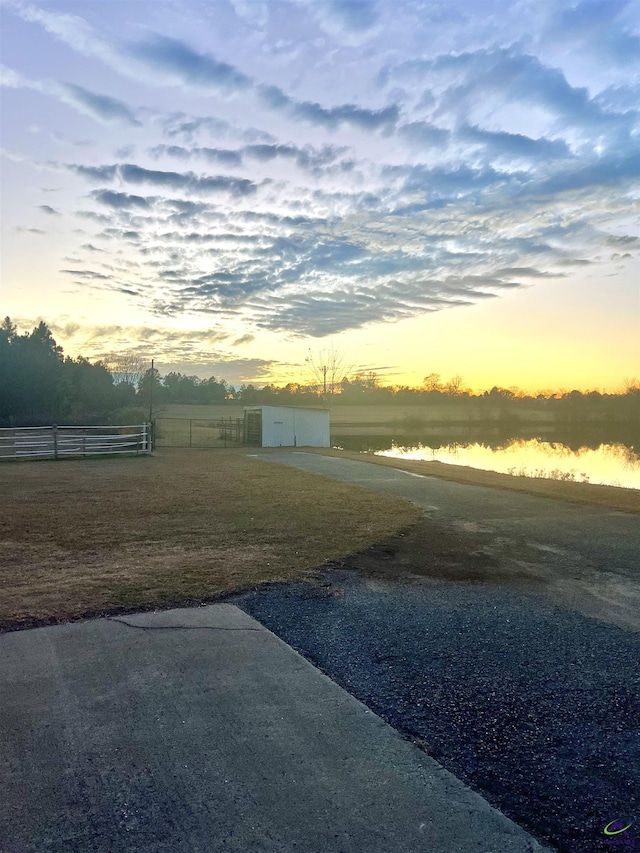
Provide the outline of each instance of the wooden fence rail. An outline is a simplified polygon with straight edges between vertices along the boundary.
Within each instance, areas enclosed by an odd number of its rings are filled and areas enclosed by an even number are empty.
[[[146,424],[115,426],[64,426],[54,425],[42,427],[0,428],[0,460],[33,459],[59,459],[68,457],[89,456],[108,454],[144,454],[152,452],[152,437],[151,424]]]

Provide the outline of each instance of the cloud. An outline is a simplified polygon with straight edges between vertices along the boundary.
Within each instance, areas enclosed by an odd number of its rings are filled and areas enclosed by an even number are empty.
[[[628,237],[631,202],[637,192],[637,90],[630,74],[602,61],[589,47],[600,31],[609,45],[632,38],[630,7],[622,2],[539,6],[528,0],[500,13],[501,31],[495,30],[497,0],[489,14],[459,0],[444,4],[298,0],[288,6],[264,5],[256,18],[267,16],[266,31],[256,31],[256,19],[239,21],[230,6],[217,7],[216,27],[207,32],[208,14],[199,17],[202,29],[184,38],[151,33],[139,15],[124,16],[121,29],[108,29],[114,18],[100,11],[102,29],[43,4],[25,14],[91,60],[108,64],[98,70],[106,88],[118,95],[115,73],[137,82],[130,90],[182,108],[176,111],[140,108],[69,82],[47,90],[8,69],[7,86],[37,88],[113,127],[94,150],[65,155],[69,163],[39,161],[27,153],[12,155],[21,170],[49,169],[68,182],[64,211],[74,210],[72,194],[89,193],[78,212],[84,229],[63,264],[78,286],[112,291],[158,314],[158,329],[170,324],[161,317],[199,316],[217,324],[232,321],[231,347],[249,343],[256,329],[319,336],[499,298],[501,294],[545,281],[549,291],[575,272],[591,271]],[[586,52],[582,58],[563,34],[552,35],[565,10],[564,25]],[[132,150],[130,129],[143,120],[144,129]],[[272,58],[293,46],[288,68]],[[189,33],[193,8],[188,7],[179,33]],[[236,0],[235,11],[249,16],[249,7]],[[27,137],[35,150],[43,135]],[[187,348],[187,341],[175,339],[170,346]]]
[[[68,269],[61,269],[60,272],[63,273],[76,276],[78,277],[90,279],[107,280],[108,276],[92,270]]]
[[[270,378],[273,370],[279,363],[271,359],[257,358],[238,358],[229,353],[223,343],[229,338],[228,332],[220,327],[184,330],[163,326],[141,326],[110,324],[86,325],[56,320],[47,322],[53,334],[65,347],[71,346],[93,360],[111,360],[114,350],[123,355],[134,355],[148,363],[153,355],[157,367],[164,376],[169,372],[180,372],[207,378],[213,375],[230,383],[263,382]],[[26,320],[20,324],[26,328],[34,326],[37,321]],[[252,335],[244,335],[248,340]]]
[[[135,42],[110,40],[104,37],[81,17],[24,4],[15,7],[15,11],[28,21],[39,24],[50,33],[78,52],[91,58],[98,58],[118,72],[153,85],[181,84],[228,94],[248,88],[251,84],[251,78],[229,64],[218,60],[213,56],[199,53],[180,40],[156,34],[150,35],[147,39]]]
[[[262,29],[266,26],[269,18],[269,12],[267,3],[262,0],[230,0],[235,12],[239,18],[256,28]]]
[[[188,140],[198,133],[204,130],[216,137],[224,137],[231,132],[232,126],[228,121],[210,116],[189,116],[181,112],[170,114],[161,118],[161,123],[166,137],[174,137],[181,136]]]
[[[494,295],[480,288],[496,286],[495,282],[482,279],[472,288],[467,280],[450,278],[445,281],[418,279],[408,286],[406,281],[391,279],[373,288],[361,287],[357,289],[350,287],[340,288],[329,294],[316,290],[302,292],[283,305],[276,302],[274,311],[263,298],[264,315],[257,323],[259,327],[275,331],[284,331],[304,336],[322,337],[381,321],[392,322],[413,316],[417,313],[428,313],[471,304],[483,298],[493,298]]]
[[[223,175],[214,176],[198,175],[192,172],[181,172],[147,169],[134,163],[105,165],[96,167],[86,167],[76,164],[70,164],[66,167],[83,178],[101,181],[119,179],[128,184],[148,184],[156,187],[176,190],[180,189],[200,193],[228,192],[233,196],[247,196],[256,192],[257,185],[249,179]]]
[[[172,317],[190,309],[236,312],[249,305],[257,326],[301,334],[324,335],[383,319],[395,319],[492,298],[500,291],[520,286],[525,280],[557,275],[529,267],[504,267],[498,272],[483,275],[459,274],[443,278],[429,274],[440,268],[446,256],[452,269],[457,264],[462,271],[470,262],[490,264],[488,253],[450,252],[437,239],[420,255],[394,248],[374,253],[366,243],[326,236],[321,239],[311,234],[306,238],[296,235],[271,239],[261,247],[252,249],[248,261],[222,259],[225,265],[216,272],[194,276],[187,266],[159,271],[158,277],[165,282],[166,298],[155,306],[158,312]],[[520,248],[511,252],[514,259],[519,256]]]
[[[601,32],[602,28],[618,18],[623,10],[629,5],[628,0],[589,0],[589,2],[582,2],[560,10],[557,14],[556,23],[561,30],[569,30],[573,36],[581,32]]]
[[[118,165],[94,166],[85,166],[81,164],[71,164],[67,167],[79,176],[92,181],[100,182],[111,181],[116,177]]]
[[[310,8],[314,11],[317,21],[325,31],[341,42],[350,45],[359,45],[371,38],[377,30],[379,19],[378,0],[326,0],[322,3],[311,3]]]
[[[401,125],[398,129],[398,136],[406,142],[422,147],[426,146],[442,148],[448,144],[451,138],[451,132],[447,129],[438,127],[427,122],[421,121],[419,122],[411,122]]]
[[[97,119],[106,122],[119,121],[132,126],[141,126],[141,122],[136,118],[133,112],[123,101],[106,95],[93,92],[81,86],[70,83],[61,83],[60,85],[65,95],[65,100]]]
[[[0,64],[0,86],[7,88],[35,88],[39,85],[34,81],[28,80],[25,76],[14,70],[4,65]]]
[[[632,112],[637,115],[640,98],[640,84],[633,84],[609,86],[594,97],[594,102],[600,106],[603,110],[613,113],[617,112],[622,113]]]
[[[225,191],[237,196],[244,196],[254,193],[257,187],[255,183],[248,179],[222,175],[216,176],[198,176],[191,172],[185,173],[145,169],[134,164],[124,164],[119,166],[118,171],[120,178],[124,181],[130,183],[143,183],[161,187],[180,188],[203,193]]]
[[[496,269],[495,276],[501,277],[536,278],[544,278],[542,279],[561,277],[563,273],[553,273],[542,271],[532,267],[514,267],[510,268]]]
[[[22,3],[14,7],[16,12],[27,21],[40,24],[46,30],[79,52],[90,56],[93,52],[98,51],[103,54],[105,58],[110,56],[108,45],[99,38],[93,28],[83,19],[78,16],[64,13],[52,12],[40,7]]]
[[[318,147],[310,145],[300,146],[290,144],[254,143],[235,149],[223,149],[195,146],[190,148],[173,145],[158,145],[149,150],[154,158],[165,156],[183,160],[190,160],[194,158],[201,158],[207,161],[231,168],[240,167],[246,164],[247,159],[267,163],[277,160],[294,162],[299,168],[318,175],[328,166],[333,165],[349,148],[329,145]]]
[[[286,112],[290,116],[312,124],[334,129],[343,124],[347,124],[366,130],[377,130],[381,128],[391,128],[397,123],[399,116],[399,109],[397,105],[392,105],[376,110],[365,108],[352,104],[346,104],[330,107],[326,107],[316,102],[308,101],[297,101],[286,94],[278,86],[262,84],[256,88],[262,102],[273,110]]]
[[[345,123],[364,129],[371,130],[393,126],[398,122],[399,110],[396,104],[377,110],[368,109],[349,104],[326,108],[315,102],[301,102],[292,104],[292,114],[314,124],[319,124],[331,128],[337,127],[340,123]]]
[[[582,50],[586,48],[592,53],[606,57],[607,61],[623,67],[637,63],[640,52],[640,36],[632,30],[637,28],[637,19],[634,28],[625,22],[626,12],[630,13],[631,22],[637,17],[635,4],[626,0],[588,0],[563,8],[559,8],[552,18],[546,34],[547,38],[553,43],[561,43],[573,49]]]
[[[182,146],[170,145],[157,145],[150,150],[151,155],[155,157],[167,156],[185,160],[191,159],[193,157],[201,157],[206,160],[215,164],[228,167],[238,167],[242,165],[242,152],[236,150],[202,147],[186,148]]]
[[[554,140],[543,138],[533,139],[525,135],[505,132],[489,131],[464,123],[457,132],[457,139],[473,144],[481,145],[487,151],[494,155],[517,159],[549,160],[562,159],[571,156],[571,151],[564,140]]]
[[[60,215],[59,211],[56,210],[52,207],[46,204],[38,206],[40,207],[38,208],[45,213],[49,215]]]
[[[239,346],[247,344],[252,342],[256,337],[252,334],[244,334],[232,342],[232,346]]]
[[[121,192],[105,190],[98,190],[91,193],[92,197],[102,204],[115,209],[150,208],[150,201],[146,198]]]
[[[183,355],[183,360],[178,360],[182,354],[180,350],[158,361],[158,365],[163,374],[173,371],[178,372],[186,372],[191,375],[195,374],[204,379],[214,375],[219,380],[223,379],[230,384],[236,385],[251,383],[264,383],[270,380],[280,364],[277,360],[258,358],[231,358],[226,352],[218,350],[213,351],[209,348],[198,349],[192,348]]]
[[[616,157],[611,156],[590,162],[576,164],[572,167],[558,172],[550,177],[536,182],[526,188],[526,193],[536,195],[555,194],[592,188],[604,189],[609,186],[621,186],[637,184],[640,174],[640,160],[634,150],[629,153]]]
[[[123,101],[107,95],[97,93],[76,84],[47,80],[42,81],[29,79],[18,72],[5,66],[0,66],[0,85],[10,88],[20,88],[29,89],[54,98],[74,108],[79,112],[103,123],[121,122],[133,126],[141,125],[134,113]]]
[[[383,174],[390,179],[400,178],[402,182],[400,196],[404,202],[408,197],[415,199],[409,206],[402,204],[394,209],[394,213],[406,215],[409,211],[416,212],[423,208],[428,209],[434,204],[445,200],[456,201],[462,197],[477,193],[492,187],[501,187],[503,193],[507,187],[520,184],[530,178],[526,173],[513,171],[500,171],[490,166],[476,168],[466,165],[460,165],[454,168],[439,166],[431,168],[422,163],[412,166],[391,166],[383,168]]]
[[[154,205],[151,217],[130,237],[140,242],[139,264],[128,268],[140,281],[154,282],[152,291],[163,296],[151,302],[155,313],[175,318],[185,313],[216,314],[228,318],[246,317],[259,328],[320,336],[381,321],[391,322],[413,315],[483,302],[507,290],[561,277],[567,262],[585,260],[585,249],[603,239],[582,219],[581,201],[572,220],[561,225],[553,218],[557,195],[588,191],[596,198],[608,181],[626,181],[633,174],[633,161],[599,161],[588,167],[545,156],[566,153],[561,145],[547,151],[545,144],[512,134],[492,134],[488,138],[476,128],[462,128],[478,145],[493,145],[506,156],[523,149],[530,158],[551,164],[543,179],[529,171],[501,170],[488,166],[427,167],[425,164],[381,167],[377,195],[369,194],[364,208],[361,193],[314,191],[303,206],[309,213],[317,212],[319,204],[343,205],[343,213],[330,218],[316,215],[282,215],[273,212],[229,207],[227,210],[191,198],[150,198],[136,204]],[[183,192],[193,181],[193,172],[152,171],[132,164],[117,165],[114,176],[128,183],[149,184],[162,190]],[[242,149],[244,159],[270,162],[279,157],[294,160],[301,154],[297,146]],[[98,189],[93,196],[117,211],[135,212],[135,196]],[[124,227],[105,229],[104,238],[123,240]],[[144,284],[137,297],[149,304],[148,284]],[[527,227],[527,236],[514,236],[514,229]],[[174,231],[160,223],[175,222]]]
[[[123,54],[142,62],[145,67],[156,72],[162,72],[171,79],[187,84],[228,94],[232,94],[249,89],[252,85],[252,79],[229,64],[219,61],[210,55],[198,53],[181,41],[157,35],[145,41],[126,43],[122,48]]]
[[[193,176],[170,171],[151,170],[132,164],[124,164],[117,167],[117,171],[120,178],[125,182],[138,184],[143,183],[161,187],[178,188],[182,188],[188,185]]]
[[[154,118],[159,124],[166,138],[172,139],[179,138],[183,141],[190,142],[198,135],[205,134],[213,138],[220,139],[234,138],[244,142],[261,142],[272,143],[277,141],[276,137],[265,131],[251,126],[243,128],[221,118],[212,116],[191,116],[179,111],[165,115],[158,115]]]
[[[86,325],[53,320],[47,323],[55,337],[66,346],[72,345],[86,356],[96,360],[108,360],[112,357],[114,349],[123,354],[133,354],[149,362],[153,354],[157,366],[163,374],[174,371],[198,375],[202,377],[214,375],[232,382],[247,382],[264,380],[277,362],[269,359],[255,358],[238,358],[231,355],[223,345],[229,338],[228,332],[222,327],[183,330],[164,326],[143,326],[108,324]],[[32,327],[37,322],[26,320],[21,325]],[[239,342],[248,343],[252,336],[246,334]],[[87,272],[71,270],[72,274],[83,274]]]
[[[286,110],[291,117],[333,129],[342,124],[349,124],[367,130],[392,127],[397,121],[399,112],[396,104],[376,110],[352,104],[344,104],[328,107],[312,101],[298,101],[286,94],[277,86],[256,83],[254,79],[230,64],[219,60],[211,54],[199,53],[182,41],[155,34],[143,41],[114,43],[104,39],[83,20],[78,17],[25,6],[19,7],[20,13],[28,20],[39,23],[76,50],[92,58],[98,57],[118,72],[153,85],[179,84],[229,97],[240,94],[255,93],[263,104],[277,111]],[[335,0],[333,13],[353,22],[366,20],[365,4],[350,0]]]
[[[468,122],[468,116],[486,103],[491,103],[494,111],[500,98],[504,104],[525,104],[538,106],[549,111],[556,121],[573,127],[608,129],[616,119],[591,98],[587,87],[573,87],[568,81],[561,69],[545,66],[537,56],[520,52],[514,48],[493,48],[455,54],[441,55],[429,60],[414,60],[383,68],[378,76],[379,85],[384,87],[395,80],[405,80],[439,92],[433,117],[454,116],[460,124]],[[616,122],[625,121],[619,115]]]
[[[376,0],[330,0],[326,5],[327,14],[342,25],[347,30],[359,32],[371,29],[376,23],[378,19]]]

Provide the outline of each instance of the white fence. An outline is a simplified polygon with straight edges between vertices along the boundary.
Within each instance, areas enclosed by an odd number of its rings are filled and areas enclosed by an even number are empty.
[[[150,453],[152,449],[151,424],[112,426],[57,426],[13,428],[0,429],[0,460],[19,459],[57,459],[69,457],[102,455],[103,454],[141,454]]]

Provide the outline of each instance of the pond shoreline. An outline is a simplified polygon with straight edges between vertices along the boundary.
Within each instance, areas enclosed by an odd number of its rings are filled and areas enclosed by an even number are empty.
[[[333,429],[330,446],[338,449],[386,456],[396,459],[435,462],[522,477],[604,485],[640,490],[640,436],[629,434],[606,435],[600,430],[547,431],[530,428],[525,430],[473,429],[457,426],[408,432],[390,427],[369,431],[362,424],[358,430],[354,424],[349,430]]]
[[[635,489],[586,483],[558,481],[549,479],[521,477],[446,463],[409,460],[379,456],[373,454],[329,448],[308,448],[304,452],[316,453],[361,461],[407,471],[411,473],[462,483],[531,494],[581,504],[606,507],[616,511],[640,514],[640,491]]]

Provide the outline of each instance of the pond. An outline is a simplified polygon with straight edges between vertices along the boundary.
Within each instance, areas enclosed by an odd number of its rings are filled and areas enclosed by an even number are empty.
[[[453,441],[428,439],[421,441],[400,437],[385,442],[382,436],[374,436],[368,447],[365,436],[349,436],[332,442],[346,449],[358,449],[394,458],[432,461],[465,466],[518,476],[543,478],[619,486],[627,488],[640,489],[640,458],[634,446],[616,442],[578,447],[559,442],[542,440],[538,438],[514,438],[499,444],[480,441]]]

